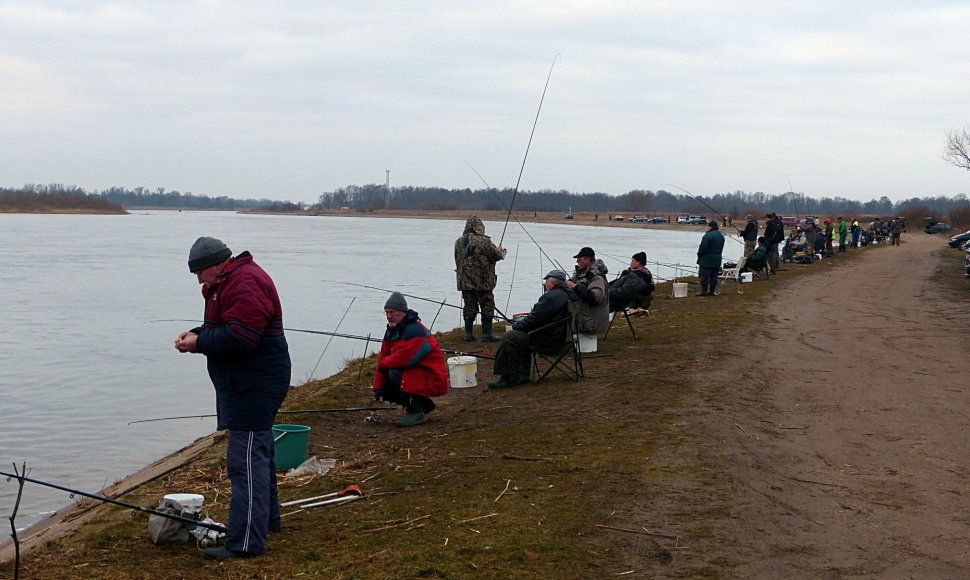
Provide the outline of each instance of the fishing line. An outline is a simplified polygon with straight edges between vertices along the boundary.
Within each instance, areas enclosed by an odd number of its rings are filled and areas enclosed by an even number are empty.
[[[485,180],[477,170],[466,160],[466,164],[472,169],[489,191],[496,199],[520,227],[523,231],[536,246],[543,255],[553,264],[558,268],[564,271],[566,270],[555,260],[549,256],[524,225],[516,216],[512,215],[510,206],[506,205],[504,201],[496,194],[494,190]],[[542,269],[540,257],[540,272]],[[504,239],[504,230],[503,237]]]
[[[511,276],[509,291],[507,301],[506,311],[509,307],[511,298],[512,290],[514,286],[514,281],[517,264],[517,260],[519,251],[519,244],[516,244],[516,250],[515,257],[513,263],[513,268]]]
[[[682,191],[695,200],[707,207],[725,222],[728,221],[726,217],[700,198],[695,196],[685,189],[673,184],[664,184],[667,186],[673,187]],[[728,237],[743,245],[744,243],[742,240],[735,238],[728,236]],[[743,233],[742,230],[732,225],[732,227],[737,230],[738,234]]]
[[[366,411],[386,411],[398,409],[395,407],[388,407],[353,408],[315,409],[282,411],[278,411],[277,414],[300,414],[323,413],[353,412]],[[203,415],[177,416],[139,420],[127,422],[129,426],[133,424],[171,420],[188,419],[216,417],[216,414],[201,414]]]
[[[327,282],[347,285],[359,287],[386,292],[395,292],[397,291],[351,282],[324,279],[323,282]],[[429,302],[448,306],[453,308],[462,309],[464,308],[459,305],[452,305],[445,302],[409,294],[402,293],[398,292],[403,296]],[[496,306],[496,312],[500,315],[499,317],[507,321],[511,322],[511,319],[507,318]]]
[[[447,301],[447,298],[442,301],[442,302],[433,319],[430,326],[428,327],[428,331],[431,332],[437,318]]]
[[[320,355],[316,364],[313,368],[309,376],[312,378],[320,363],[325,353],[329,347],[334,337],[331,336]],[[357,299],[354,296],[351,301],[337,325],[335,330],[339,330],[340,325],[341,325],[355,300]]]
[[[324,331],[301,329],[286,328],[285,331],[333,336],[343,338],[358,340],[364,340],[370,342],[376,342],[381,343],[383,339],[372,338],[358,335],[346,334]],[[479,358],[494,359],[493,355],[466,352],[447,349],[442,348],[441,351],[449,354],[464,355]]]
[[[504,237],[512,211],[519,187],[528,155],[544,100],[555,64],[562,56],[557,52],[550,67],[540,101],[534,122],[518,177],[514,190],[512,199],[509,205],[508,212],[499,245],[504,241]]]

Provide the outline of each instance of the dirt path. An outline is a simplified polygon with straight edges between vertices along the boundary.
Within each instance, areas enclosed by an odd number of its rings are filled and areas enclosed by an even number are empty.
[[[942,261],[937,252],[944,246],[938,237],[910,233],[903,246],[868,250],[865,256],[822,272],[825,262],[811,266],[821,272],[785,283],[783,272],[771,282],[780,284],[770,303],[752,309],[752,315],[763,318],[762,332],[746,338],[728,368],[720,370],[721,380],[731,381],[724,407],[712,415],[710,428],[719,439],[736,486],[729,516],[737,551],[729,557],[742,561],[739,577],[752,578],[964,578],[970,576],[970,543],[967,450],[970,446],[967,412],[970,401],[966,344],[959,336],[970,324],[970,311],[933,277]]]

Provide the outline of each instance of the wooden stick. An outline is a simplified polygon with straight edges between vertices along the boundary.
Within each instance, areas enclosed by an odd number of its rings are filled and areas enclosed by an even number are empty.
[[[474,521],[491,517],[498,515],[497,513],[498,512],[485,515],[467,519],[456,522],[459,524]]]
[[[506,483],[505,489],[496,497],[493,503],[497,503],[502,496],[507,492],[510,486],[511,480],[512,479],[508,479]]]
[[[554,460],[545,458],[537,457],[527,457],[512,455],[504,455],[502,459],[515,460],[527,461],[546,462],[554,462]]]
[[[643,531],[616,527],[604,525],[596,524],[595,527],[612,530],[639,534],[652,536],[657,537],[661,537],[669,539],[677,540],[679,536],[674,536],[665,534],[655,533],[644,530]]]

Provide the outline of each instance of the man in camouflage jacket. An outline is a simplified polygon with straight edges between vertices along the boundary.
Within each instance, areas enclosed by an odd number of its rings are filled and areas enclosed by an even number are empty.
[[[454,250],[457,279],[457,289],[461,291],[464,305],[463,316],[465,323],[465,341],[476,341],[473,331],[475,319],[480,309],[482,318],[483,341],[496,343],[499,339],[493,336],[492,325],[495,308],[493,292],[497,281],[494,264],[505,257],[502,245],[496,246],[486,234],[484,224],[478,216],[471,216],[466,222],[465,228],[462,236],[456,240]]]

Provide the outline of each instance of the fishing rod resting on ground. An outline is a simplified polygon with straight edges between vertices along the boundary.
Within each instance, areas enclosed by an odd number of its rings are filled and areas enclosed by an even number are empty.
[[[508,212],[499,245],[504,241],[504,237],[517,194],[532,141],[541,111],[544,100],[555,64],[562,56],[557,52],[550,67],[537,111],[533,127],[528,142],[527,146],[511,201],[509,205]]]
[[[324,409],[291,410],[285,411],[278,411],[277,414],[302,414],[319,413],[342,412],[371,411],[384,411],[395,410],[397,407],[371,407],[367,408],[346,408]],[[131,421],[127,425],[168,420],[216,417],[216,414],[200,414],[202,415],[182,416],[177,416]]]
[[[227,533],[227,529],[221,525],[188,518],[140,506],[85,492],[75,489],[27,477],[22,475],[17,475],[4,472],[0,472],[0,476],[6,476],[8,480],[15,479],[33,483],[67,492],[72,495],[79,495],[107,503],[113,504],[133,510],[151,514],[193,525],[207,528],[222,533]]]

